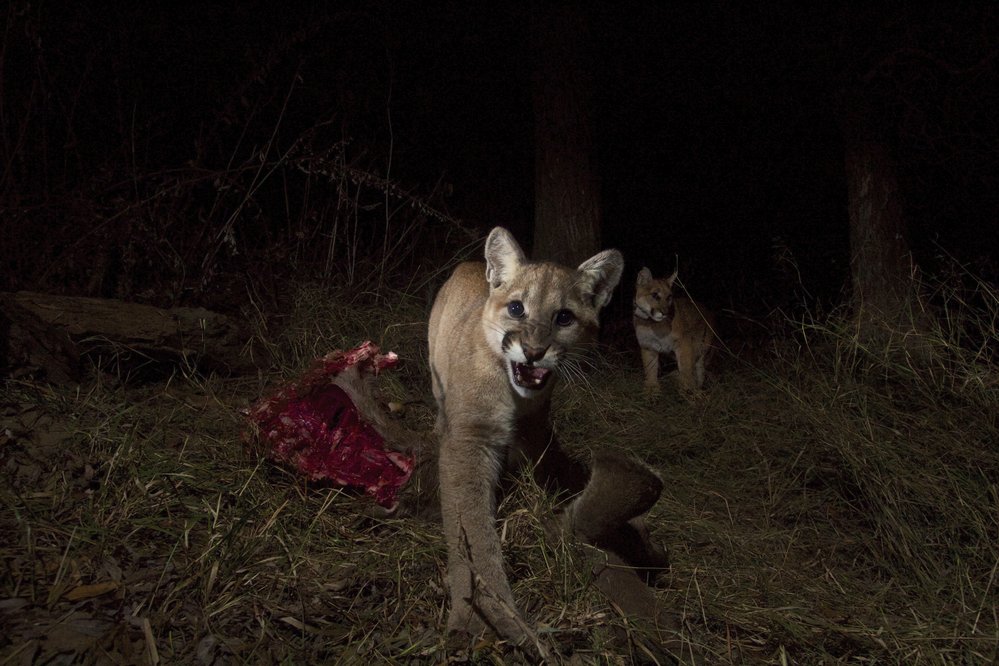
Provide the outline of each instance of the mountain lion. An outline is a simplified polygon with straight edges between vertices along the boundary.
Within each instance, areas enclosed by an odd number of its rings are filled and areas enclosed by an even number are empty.
[[[711,313],[691,299],[673,295],[673,285],[678,276],[676,272],[667,279],[654,279],[648,268],[642,268],[637,277],[633,323],[640,348],[645,375],[645,386],[647,390],[658,391],[659,354],[675,353],[680,387],[686,390],[702,388],[705,377],[705,364],[714,340],[715,320]]]
[[[497,490],[502,472],[526,463],[532,465],[539,483],[576,496],[565,512],[566,523],[590,542],[621,544],[638,534],[635,516],[647,510],[657,499],[663,483],[646,467],[616,459],[605,462],[595,454],[588,486],[586,468],[563,453],[555,442],[549,412],[556,375],[577,372],[578,354],[595,340],[600,309],[609,301],[623,269],[623,258],[617,250],[604,250],[574,269],[548,262],[529,261],[508,230],[493,228],[485,243],[485,264],[468,262],[459,265],[437,294],[429,320],[429,348],[433,390],[438,408],[436,431],[439,438],[439,477],[442,520],[448,549],[448,575],[451,603],[447,631],[461,639],[488,629],[541,660],[548,653],[517,608],[503,566],[501,544],[495,525]],[[654,564],[665,561],[661,551],[640,544]]]

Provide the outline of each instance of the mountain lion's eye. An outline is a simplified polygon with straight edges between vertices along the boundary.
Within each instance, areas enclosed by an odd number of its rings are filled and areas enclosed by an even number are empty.
[[[520,301],[515,301],[517,300],[509,302],[507,307],[509,315],[514,318],[518,319],[523,317],[525,313],[524,304]]]
[[[659,292],[654,292],[652,295],[655,300],[657,301],[661,300],[661,296],[660,296]]]
[[[555,322],[558,326],[565,327],[571,325],[575,320],[575,316],[573,312],[569,310],[559,310],[555,316]]]

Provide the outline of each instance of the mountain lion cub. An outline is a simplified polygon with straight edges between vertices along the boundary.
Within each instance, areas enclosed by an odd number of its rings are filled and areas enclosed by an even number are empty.
[[[540,482],[578,493],[586,481],[586,470],[559,450],[553,438],[549,409],[556,377],[565,367],[574,372],[574,356],[596,337],[599,311],[607,304],[621,276],[624,261],[618,250],[605,250],[573,269],[553,263],[529,261],[508,230],[493,228],[485,243],[485,264],[467,262],[459,265],[437,295],[429,320],[429,351],[434,394],[438,408],[436,431],[440,440],[439,459],[441,510],[448,551],[448,575],[451,603],[448,632],[476,635],[488,627],[501,637],[530,651],[544,649],[530,644],[533,634],[515,604],[504,570],[500,539],[496,527],[496,493],[502,470],[527,462],[533,465]],[[657,499],[661,483],[656,476],[647,500],[643,512]]]
[[[714,340],[715,320],[712,314],[691,299],[673,295],[672,288],[677,276],[676,272],[667,279],[654,279],[648,268],[643,268],[637,276],[633,323],[640,348],[645,375],[645,386],[647,390],[658,391],[659,354],[673,352],[676,358],[679,382],[682,389],[701,389],[705,378],[705,364]]]

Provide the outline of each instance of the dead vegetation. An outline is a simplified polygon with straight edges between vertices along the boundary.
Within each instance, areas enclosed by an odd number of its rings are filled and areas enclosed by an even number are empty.
[[[367,518],[368,500],[332,488],[315,486],[271,464],[244,441],[241,408],[317,354],[370,337],[402,356],[403,366],[382,384],[388,398],[408,404],[407,426],[427,429],[432,421],[423,345],[424,302],[419,298],[353,298],[319,287],[302,287],[281,330],[263,331],[275,366],[258,377],[227,378],[178,373],[168,381],[130,386],[103,372],[73,390],[11,379],[3,388],[0,578],[0,651],[4,663],[138,662],[443,663],[444,550],[437,526],[420,520]],[[754,361],[725,358],[702,397],[688,402],[669,388],[658,398],[643,398],[637,351],[608,349],[587,378],[562,387],[556,411],[562,441],[578,450],[629,447],[656,467],[668,483],[650,524],[670,551],[671,567],[656,595],[682,628],[674,654],[684,663],[697,654],[704,663],[989,663],[999,655],[996,577],[999,560],[999,383],[994,365],[996,294],[979,285],[992,310],[978,310],[978,321],[944,319],[932,360],[907,363],[903,355],[861,349],[836,317],[802,326]],[[543,538],[546,497],[525,481],[506,499],[501,512],[506,556],[518,602],[567,658],[588,663],[662,662],[643,635],[594,591],[578,546]],[[486,661],[503,660],[502,647],[485,643],[476,656]]]

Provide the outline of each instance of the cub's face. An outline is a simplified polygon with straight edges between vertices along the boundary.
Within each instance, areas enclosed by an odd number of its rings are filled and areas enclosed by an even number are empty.
[[[598,327],[598,310],[575,283],[573,271],[554,264],[528,264],[521,267],[515,280],[492,289],[486,304],[483,319],[487,339],[491,348],[503,360],[511,385],[518,394],[527,397],[546,388],[555,371],[567,361],[571,363],[572,350],[593,341]]]
[[[487,278],[489,285],[489,295],[483,311],[483,327],[488,344],[503,365],[512,389],[522,397],[530,398],[543,394],[551,385],[554,374],[560,370],[571,372],[575,369],[575,353],[594,340],[598,327],[599,310],[608,302],[623,267],[623,259],[617,250],[606,250],[573,269],[549,262],[528,262],[508,231],[496,227],[486,241]]]
[[[644,268],[639,272],[636,284],[636,291],[634,301],[634,316],[658,322],[672,317],[674,306],[672,287],[677,275],[676,273],[666,279],[654,279],[648,268]]]

